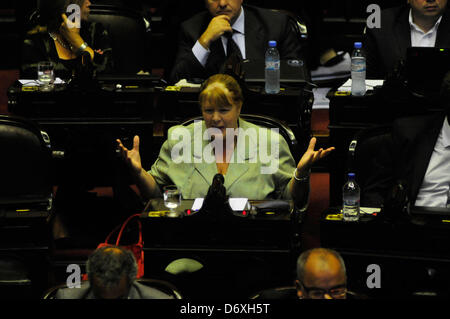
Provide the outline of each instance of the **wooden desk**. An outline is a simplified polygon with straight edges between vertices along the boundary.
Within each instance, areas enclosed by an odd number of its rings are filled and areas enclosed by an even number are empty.
[[[438,223],[431,217],[419,224],[416,219],[411,219],[406,216],[394,221],[386,221],[381,213],[376,216],[364,216],[359,222],[345,222],[341,220],[327,220],[326,216],[330,214],[336,214],[340,208],[331,208],[324,212],[321,221],[321,246],[334,249],[340,252],[346,264],[349,283],[352,288],[373,297],[388,298],[412,298],[414,292],[423,291],[432,291],[438,293],[442,296],[448,296],[447,284],[450,279],[448,272],[450,265],[450,246],[446,244],[450,241],[450,225],[443,223]],[[381,289],[369,289],[366,281],[372,271],[368,272],[368,265],[379,265],[381,272]]]
[[[299,251],[298,235],[299,227],[294,212],[276,212],[272,214],[262,214],[242,216],[238,213],[219,222],[198,218],[194,215],[180,218],[160,217],[151,217],[141,218],[143,225],[144,247],[146,262],[146,273],[164,273],[164,269],[171,261],[182,258],[188,258],[199,260],[205,267],[206,274],[204,280],[215,274],[222,276],[221,280],[233,282],[234,289],[239,286],[239,290],[227,292],[237,296],[248,296],[250,292],[269,286],[292,282],[296,261]],[[162,200],[151,200],[145,211],[152,210],[166,210]],[[178,210],[183,211],[192,207],[193,200],[184,200]],[[266,271],[265,278],[260,276]]]

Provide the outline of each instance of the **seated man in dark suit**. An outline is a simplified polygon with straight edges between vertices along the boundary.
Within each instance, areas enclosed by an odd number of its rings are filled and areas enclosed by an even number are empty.
[[[374,185],[373,189],[378,189],[371,194],[367,194],[367,198],[373,202],[383,200],[395,184],[401,184],[404,189],[411,206],[440,207],[450,207],[450,118],[450,72],[448,72],[442,83],[440,96],[444,110],[424,115],[402,118],[394,121],[392,131],[392,148],[390,158],[386,160],[384,169],[377,170],[381,173],[376,178],[378,185]]]
[[[406,58],[407,47],[450,47],[450,14],[447,5],[447,0],[408,0],[409,5],[386,9],[381,12],[381,28],[366,28],[364,44],[367,60],[367,77],[374,79],[383,79],[396,68],[400,60]]]
[[[207,11],[198,14],[184,22],[181,27],[177,56],[170,77],[171,82],[177,82],[181,79],[205,79],[214,74],[219,73],[227,58],[234,52],[240,59],[263,60],[269,40],[276,40],[281,59],[299,59],[301,53],[300,43],[289,23],[288,17],[284,14],[265,9],[242,5],[243,0],[205,0]]]
[[[83,282],[80,288],[64,288],[57,291],[56,299],[173,299],[172,297],[160,291],[136,282],[137,266],[135,258],[131,251],[115,246],[110,247],[106,246],[97,249],[89,256],[86,266],[89,281]]]

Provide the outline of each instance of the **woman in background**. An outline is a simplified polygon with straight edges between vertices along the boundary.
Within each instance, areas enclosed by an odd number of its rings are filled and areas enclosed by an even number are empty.
[[[88,22],[89,13],[91,4],[90,0],[41,0],[38,8],[39,14],[39,25],[28,32],[24,40],[22,50],[22,55],[21,78],[36,78],[38,61],[50,61],[54,63],[55,67],[55,76],[65,79],[71,78],[78,65],[80,64],[82,56],[84,52],[88,53],[93,66],[96,73],[109,72],[112,70],[112,53],[109,36],[106,30],[100,23]],[[81,21],[80,28],[72,27],[66,13],[70,15],[66,10],[71,3],[80,6]]]

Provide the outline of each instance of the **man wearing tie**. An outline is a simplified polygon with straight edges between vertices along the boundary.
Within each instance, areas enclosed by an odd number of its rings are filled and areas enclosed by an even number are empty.
[[[182,79],[192,80],[197,79],[205,79],[211,75],[219,73],[227,58],[234,54],[240,59],[263,60],[269,40],[276,40],[281,59],[301,59],[301,52],[300,41],[291,27],[287,16],[281,13],[251,6],[242,5],[243,0],[205,0],[207,11],[198,14],[184,22],[181,27],[177,54],[170,78],[171,82],[175,83]]]

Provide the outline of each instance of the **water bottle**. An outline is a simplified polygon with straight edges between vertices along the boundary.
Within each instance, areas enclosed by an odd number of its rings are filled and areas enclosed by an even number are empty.
[[[280,56],[276,46],[277,46],[277,41],[269,41],[269,46],[265,54],[265,92],[268,94],[277,94],[280,90]]]
[[[343,187],[343,217],[344,221],[358,221],[360,214],[360,189],[355,180],[355,173],[348,173],[348,180]]]
[[[366,59],[363,52],[362,47],[362,42],[354,42],[354,50],[352,54],[351,61],[351,73],[352,83],[351,92],[353,96],[363,96],[366,91],[366,86],[365,82],[366,78]]]

